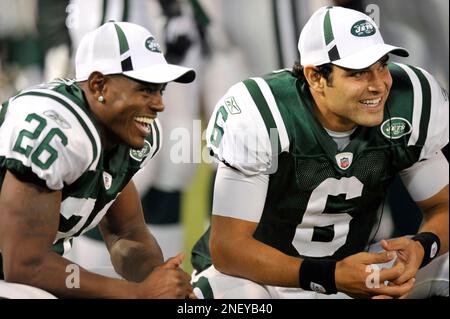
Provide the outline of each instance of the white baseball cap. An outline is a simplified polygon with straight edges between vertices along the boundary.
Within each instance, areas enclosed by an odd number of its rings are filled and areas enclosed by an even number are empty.
[[[378,27],[374,21],[368,16],[358,11],[340,7],[322,7],[313,14],[304,27],[300,35],[298,46],[300,54],[300,62],[302,66],[311,65],[317,66],[328,63],[351,69],[363,69],[368,67],[375,63],[385,55],[390,53],[404,57],[410,56],[408,51],[403,48],[385,44]]]
[[[97,71],[106,75],[111,74],[123,74],[131,78],[152,83],[165,83],[173,81],[183,83],[188,83],[194,81],[196,73],[193,69],[171,64],[168,64],[154,36],[142,26],[127,22],[118,22],[110,21],[84,36],[81,41],[77,50],[75,62],[76,66],[76,81],[86,81],[92,72]]]

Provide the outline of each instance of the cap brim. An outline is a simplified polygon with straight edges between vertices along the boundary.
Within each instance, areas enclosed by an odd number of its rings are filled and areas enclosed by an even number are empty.
[[[131,78],[146,82],[153,83],[167,83],[172,81],[182,83],[189,83],[195,80],[196,74],[194,70],[190,68],[180,66],[171,64],[158,64],[160,65],[155,65],[145,68],[137,70],[123,72],[123,74]]]
[[[384,56],[390,53],[403,57],[407,57],[410,55],[406,49],[385,44],[377,44],[367,48],[354,54],[333,62],[332,63],[339,66],[350,69],[363,69],[368,67],[374,64]]]

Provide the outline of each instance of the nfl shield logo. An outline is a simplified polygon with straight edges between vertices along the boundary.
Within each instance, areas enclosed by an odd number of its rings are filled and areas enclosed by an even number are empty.
[[[103,177],[104,185],[106,190],[109,190],[112,184],[112,176],[108,173],[104,171],[103,173]]]
[[[340,166],[343,170],[344,169],[348,168],[349,164],[349,159],[346,157],[344,157],[340,159]]]
[[[341,153],[336,155],[336,160],[338,165],[340,169],[344,170],[348,169],[351,165],[352,164],[353,154],[351,153],[345,152],[347,153]]]

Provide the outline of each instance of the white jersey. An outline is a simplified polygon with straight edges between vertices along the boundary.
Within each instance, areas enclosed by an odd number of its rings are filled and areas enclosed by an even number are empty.
[[[59,229],[54,241],[54,248],[59,254],[69,249],[72,238],[78,236],[97,225],[122,190],[128,183],[134,174],[148,162],[160,149],[161,141],[161,129],[158,120],[153,121],[151,134],[147,138],[143,149],[137,151],[121,144],[110,151],[103,151],[99,134],[92,114],[80,88],[73,81],[61,80],[36,87],[18,94],[3,105],[0,111],[0,163],[3,177],[7,169],[23,179],[62,192],[62,198]]]

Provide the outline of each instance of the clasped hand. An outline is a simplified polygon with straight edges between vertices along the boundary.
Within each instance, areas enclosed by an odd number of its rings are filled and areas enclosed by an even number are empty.
[[[391,299],[392,298],[406,298],[413,287],[415,279],[416,273],[423,259],[424,251],[420,243],[405,237],[400,238],[387,241],[383,240],[379,243],[385,251],[378,253],[370,253],[366,252],[355,254],[337,262],[335,274],[336,286],[338,290],[355,298]]]

